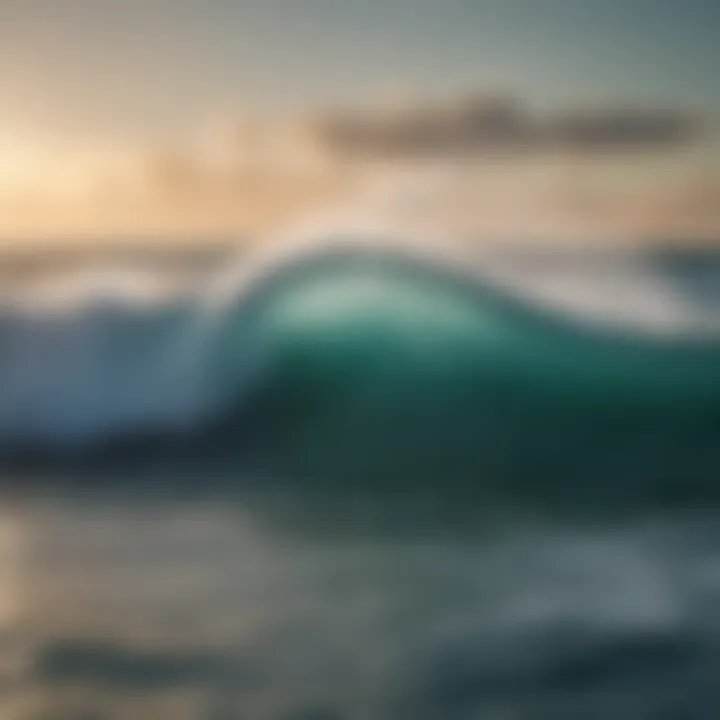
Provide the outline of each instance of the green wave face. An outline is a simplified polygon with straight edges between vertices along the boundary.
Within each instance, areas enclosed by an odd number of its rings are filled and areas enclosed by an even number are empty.
[[[253,321],[269,364],[258,423],[274,454],[296,469],[307,466],[308,472],[379,479],[394,475],[459,477],[472,482],[536,482],[533,478],[568,477],[568,467],[629,461],[628,467],[655,462],[671,444],[679,450],[676,467],[686,469],[689,455],[715,437],[720,404],[720,347],[697,341],[668,340],[591,328],[521,303],[469,277],[409,259],[347,256],[292,268],[269,281],[255,299]]]

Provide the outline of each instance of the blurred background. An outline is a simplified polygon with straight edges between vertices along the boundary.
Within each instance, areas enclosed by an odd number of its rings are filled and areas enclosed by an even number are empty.
[[[703,0],[0,0],[0,719],[15,720],[715,720],[720,702],[720,545],[717,480],[720,474],[720,2]]]

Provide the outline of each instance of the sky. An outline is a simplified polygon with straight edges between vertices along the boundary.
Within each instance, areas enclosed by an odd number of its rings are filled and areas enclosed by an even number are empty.
[[[129,147],[160,148],[181,144],[200,129],[255,113],[302,113],[330,107],[360,107],[391,99],[448,97],[471,90],[504,89],[539,107],[557,107],[617,101],[624,104],[695,111],[708,116],[720,111],[720,85],[715,78],[720,65],[720,4],[715,0],[243,0],[0,0],[0,185],[26,182],[55,170],[69,183],[84,159],[114,157]]]
[[[3,92],[0,126],[9,131],[99,139],[175,133],[194,118],[251,107],[308,107],[320,104],[350,103],[394,93],[426,93],[471,87],[507,87],[539,102],[593,101],[597,98],[720,109],[720,85],[715,78],[720,65],[720,3],[709,0],[368,0],[0,0],[0,86]]]

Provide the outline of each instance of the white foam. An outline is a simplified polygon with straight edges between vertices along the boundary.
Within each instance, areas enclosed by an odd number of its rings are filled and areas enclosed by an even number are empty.
[[[62,310],[45,311],[15,304],[5,308],[0,328],[0,439],[5,442],[29,440],[68,445],[81,445],[113,432],[145,429],[160,426],[181,427],[193,423],[201,404],[203,378],[200,369],[199,349],[189,346],[186,339],[192,311],[187,298],[151,304],[126,293],[106,294],[101,298],[90,293]]]

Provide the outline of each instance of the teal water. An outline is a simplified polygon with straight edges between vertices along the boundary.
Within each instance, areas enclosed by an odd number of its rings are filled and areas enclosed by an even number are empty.
[[[669,336],[585,322],[567,313],[534,305],[468,272],[392,254],[341,253],[321,255],[276,271],[225,318],[226,330],[236,329],[242,342],[220,349],[218,372],[232,384],[234,360],[247,342],[260,351],[262,370],[231,431],[252,436],[251,446],[275,471],[345,484],[455,483],[520,502],[524,497],[585,502],[600,494],[618,506],[634,502],[699,500],[714,488],[715,448],[720,432],[720,342],[710,337]]]

